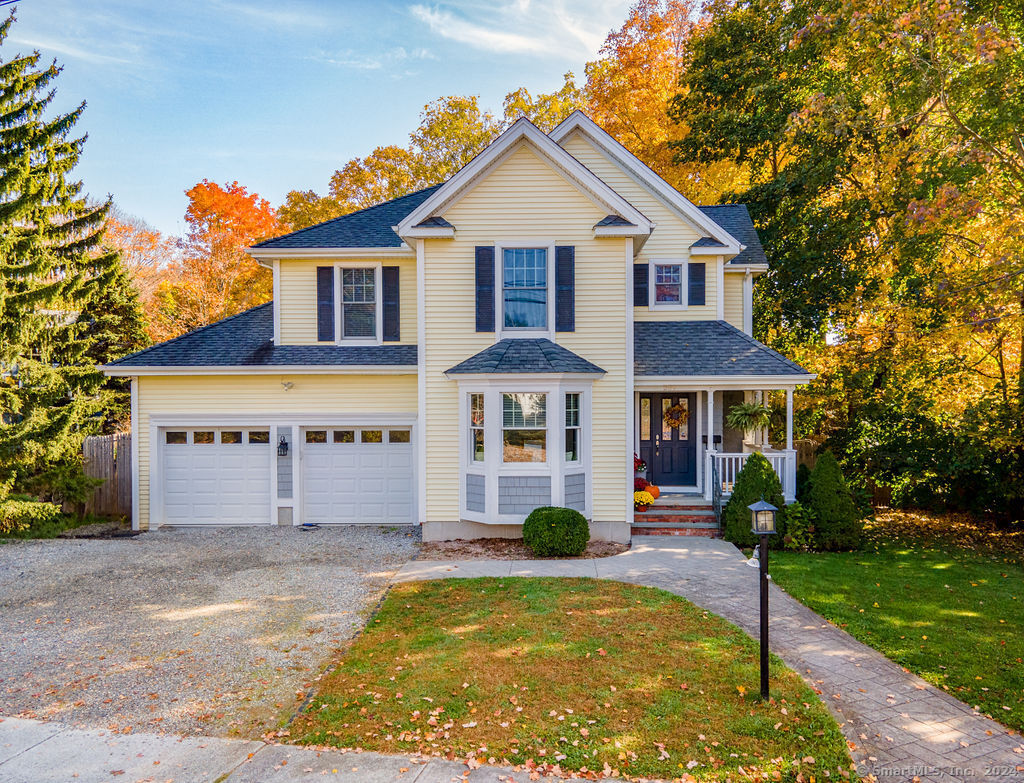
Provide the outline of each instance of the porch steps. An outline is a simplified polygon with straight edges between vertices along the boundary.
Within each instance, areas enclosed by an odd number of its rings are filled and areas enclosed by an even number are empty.
[[[711,504],[702,498],[692,497],[668,497],[662,496],[645,512],[635,512],[631,531],[633,535],[677,535],[718,537],[720,533]]]

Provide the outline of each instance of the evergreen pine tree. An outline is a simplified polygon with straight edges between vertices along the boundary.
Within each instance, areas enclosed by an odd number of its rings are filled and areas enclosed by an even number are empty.
[[[125,391],[107,384],[96,366],[144,344],[141,312],[118,255],[101,246],[109,203],[89,203],[81,183],[70,178],[86,139],[71,134],[85,107],[84,102],[69,113],[52,117],[47,113],[54,96],[53,82],[61,71],[55,63],[41,69],[39,52],[9,55],[6,40],[14,21],[13,14],[0,24],[0,500],[12,490],[57,500],[82,498],[91,486],[81,471],[81,446],[84,436],[101,430],[125,403]]]

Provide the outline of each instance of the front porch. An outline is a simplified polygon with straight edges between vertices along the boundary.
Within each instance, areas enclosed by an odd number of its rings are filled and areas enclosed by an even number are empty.
[[[786,503],[795,500],[797,458],[793,443],[793,386],[762,389],[715,388],[647,382],[635,392],[635,450],[647,464],[645,479],[657,486],[671,503],[705,503],[716,507],[727,499],[743,466],[753,452],[762,452],[779,476]],[[748,434],[731,428],[726,421],[727,412],[735,403],[755,401],[771,405],[772,395],[785,394],[785,434],[782,443],[771,443],[767,429]],[[682,410],[685,422],[675,427],[665,424],[665,412]]]

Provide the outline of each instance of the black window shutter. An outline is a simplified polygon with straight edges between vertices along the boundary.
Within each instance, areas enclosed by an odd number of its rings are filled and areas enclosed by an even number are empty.
[[[317,319],[318,341],[323,342],[331,342],[335,341],[334,270],[333,266],[317,267]]]
[[[557,332],[571,332],[575,330],[574,306],[574,246],[559,246],[555,248],[556,261],[555,280],[556,284],[555,319],[555,327]]]
[[[635,263],[633,267],[634,306],[641,307],[649,306],[649,287],[648,283],[649,267],[647,263]]]
[[[488,246],[477,246],[475,252],[476,296],[476,332],[494,332],[496,327],[495,310],[495,264],[494,247]]]
[[[399,289],[399,266],[382,266],[382,299],[383,341],[396,342],[400,340],[400,312]]]
[[[689,262],[688,267],[688,306],[700,306],[705,304],[706,276],[706,264],[703,262],[697,263]]]

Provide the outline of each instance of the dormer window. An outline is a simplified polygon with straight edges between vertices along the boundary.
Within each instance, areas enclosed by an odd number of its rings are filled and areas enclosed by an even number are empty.
[[[546,248],[503,248],[502,259],[502,297],[503,329],[522,329],[548,331],[548,261]]]

